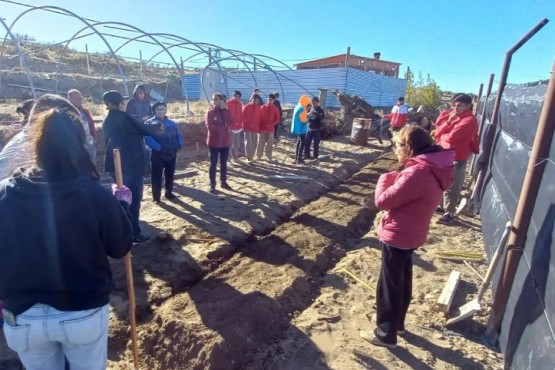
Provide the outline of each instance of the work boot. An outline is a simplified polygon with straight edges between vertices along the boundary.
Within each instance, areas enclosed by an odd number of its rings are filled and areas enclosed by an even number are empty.
[[[176,195],[171,192],[166,192],[165,194],[165,198],[169,200],[174,200],[178,198]]]
[[[149,240],[150,240],[150,238],[141,234],[134,236],[133,241],[134,244],[143,243]]]
[[[453,222],[454,220],[454,215],[448,212],[439,218],[438,222],[443,224],[447,224]]]

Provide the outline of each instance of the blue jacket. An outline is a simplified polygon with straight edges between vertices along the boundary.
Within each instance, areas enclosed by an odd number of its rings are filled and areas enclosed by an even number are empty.
[[[165,156],[170,157],[176,154],[176,153],[183,145],[183,138],[180,127],[173,121],[165,117],[163,120],[157,117],[153,117],[145,122],[145,125],[156,125],[162,123],[163,129],[161,133],[155,136],[145,136],[145,142],[149,148],[160,153]]]
[[[299,135],[306,134],[308,129],[307,125],[308,121],[307,108],[311,101],[309,97],[304,95],[300,97],[299,102],[294,108],[292,121],[291,128],[291,133],[295,135]]]

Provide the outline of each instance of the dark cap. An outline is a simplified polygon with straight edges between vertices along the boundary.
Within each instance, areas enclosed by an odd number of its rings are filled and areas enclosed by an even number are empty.
[[[107,105],[117,105],[123,102],[124,100],[123,96],[117,91],[115,90],[111,90],[104,93],[102,98],[103,102]]]
[[[153,112],[160,106],[168,107],[166,106],[168,105],[164,102],[157,102],[152,106],[152,110]]]

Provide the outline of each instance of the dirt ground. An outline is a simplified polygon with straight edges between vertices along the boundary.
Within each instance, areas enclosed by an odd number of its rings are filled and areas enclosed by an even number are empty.
[[[435,304],[451,271],[457,269],[463,274],[452,307],[456,308],[475,296],[481,280],[465,264],[438,259],[434,252],[440,250],[484,251],[479,219],[462,217],[449,226],[436,224],[437,216],[433,220],[428,243],[415,254],[413,301],[407,319],[407,334],[400,338],[398,349],[391,350],[375,347],[360,338],[360,331],[374,329],[374,291],[380,264],[380,252],[374,226],[379,218],[377,209],[363,207],[363,198],[372,197],[378,176],[396,164],[389,149],[376,143],[363,147],[351,145],[345,136],[322,142],[320,162],[296,166],[292,160],[293,139],[284,135],[275,148],[274,163],[263,160],[250,164],[231,164],[228,181],[234,191],[222,190],[219,196],[209,194],[207,151],[202,139],[202,126],[185,131],[187,150],[179,157],[175,189],[179,200],[156,205],[150,201],[150,188],[146,187],[141,216],[145,233],[153,237],[152,241],[133,247],[133,267],[137,305],[140,369],[418,369],[502,369],[502,356],[481,344],[481,339],[488,310],[447,329],[443,326],[447,316],[436,309]],[[128,312],[128,297],[123,260],[112,262],[115,288],[111,298],[109,369],[133,369]],[[15,355],[7,350],[0,335],[0,369],[16,369]],[[307,182],[289,182],[274,180],[270,175],[306,175]],[[486,267],[485,261],[471,263],[484,276]]]

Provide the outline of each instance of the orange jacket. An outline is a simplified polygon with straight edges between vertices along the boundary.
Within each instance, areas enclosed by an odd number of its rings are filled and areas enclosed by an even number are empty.
[[[269,132],[274,133],[275,127],[279,122],[279,109],[276,107],[278,106],[265,104],[261,108],[261,121],[260,125],[259,132]]]
[[[261,107],[255,103],[251,102],[244,107],[242,112],[243,116],[243,128],[245,132],[258,133],[260,129],[261,117]]]
[[[233,118],[233,123],[229,126],[229,130],[239,130],[243,128],[242,123],[243,119],[243,115],[242,113],[243,107],[242,103],[235,100],[236,99],[231,99],[227,101],[227,103],[228,109],[231,114]]]

